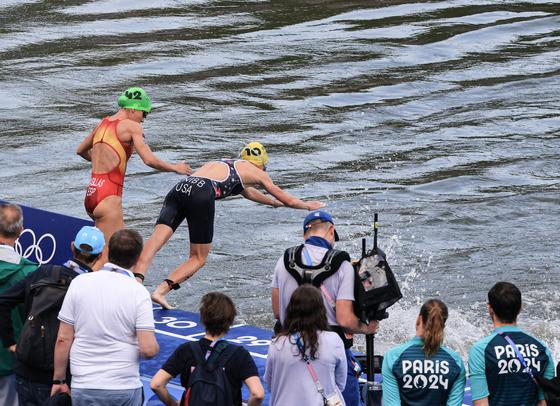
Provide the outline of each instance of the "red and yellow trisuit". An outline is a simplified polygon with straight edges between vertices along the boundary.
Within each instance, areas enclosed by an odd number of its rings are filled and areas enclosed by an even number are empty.
[[[117,155],[119,159],[119,164],[110,171],[105,173],[96,173],[92,171],[92,178],[87,190],[84,204],[87,212],[92,214],[97,205],[107,197],[115,195],[121,197],[123,189],[124,179],[127,163],[133,151],[133,144],[127,145],[121,142],[117,134],[117,126],[121,121],[120,119],[110,120],[106,116],[94,131],[92,144],[103,143],[109,146]]]

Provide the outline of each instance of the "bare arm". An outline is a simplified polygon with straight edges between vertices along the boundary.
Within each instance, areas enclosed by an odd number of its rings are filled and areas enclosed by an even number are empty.
[[[76,151],[76,154],[80,156],[84,159],[88,161],[91,161],[91,149],[93,146],[93,136],[97,127],[95,128],[93,132],[84,139],[78,147]]]
[[[151,358],[158,354],[159,350],[159,345],[156,339],[154,331],[142,330],[137,330],[136,333],[137,335],[140,354],[143,357],[147,359]]]
[[[53,380],[66,380],[66,372],[69,358],[69,354],[74,338],[74,328],[73,326],[62,321],[60,321],[59,329],[57,339],[55,346],[54,361],[54,367]],[[69,392],[68,385],[64,384],[65,385],[52,385],[51,396],[60,392]]]
[[[280,187],[276,186],[266,172],[262,172],[259,180],[261,184],[266,190],[266,191],[272,195],[282,203],[286,206],[298,209],[313,210],[323,207],[326,207],[324,203],[317,201],[309,201],[305,202],[290,194],[282,190]]]
[[[157,396],[161,402],[168,406],[176,406],[180,403],[173,398],[167,389],[166,385],[174,377],[161,368],[153,377],[150,383],[150,387]]]
[[[274,317],[278,320],[280,320],[279,305],[279,289],[277,288],[272,288],[272,296],[271,294],[272,302],[272,309]]]
[[[353,302],[349,300],[336,300],[336,319],[338,324],[350,333],[373,334],[377,333],[378,321],[372,321],[368,324],[362,323],[354,313],[353,310]]]
[[[255,202],[265,204],[274,207],[280,207],[285,205],[282,202],[264,194],[258,190],[252,187],[246,187],[241,194],[246,198]]]
[[[132,140],[134,147],[145,164],[159,171],[171,172],[175,172],[179,174],[189,175],[193,172],[190,166],[183,162],[172,164],[162,160],[155,155],[144,141],[141,125],[137,125],[139,126],[134,128],[131,131]]]
[[[475,400],[473,402],[473,406],[489,406],[488,398],[486,397],[481,399]],[[538,406],[546,406],[546,402],[542,401],[538,403]],[[541,402],[544,402],[544,404],[541,404]]]
[[[261,405],[261,404],[264,399],[265,394],[264,389],[258,376],[253,376],[248,378],[244,381],[248,388],[250,393],[249,398],[247,405],[250,406],[257,406]]]

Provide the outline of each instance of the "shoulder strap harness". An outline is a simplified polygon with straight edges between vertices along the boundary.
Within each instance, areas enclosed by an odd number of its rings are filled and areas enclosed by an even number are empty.
[[[298,286],[305,283],[309,283],[319,288],[325,279],[336,273],[344,261],[350,261],[350,257],[347,252],[339,250],[331,249],[326,252],[322,260],[318,265],[310,266],[303,264],[301,260],[301,254],[304,246],[300,246],[292,247],[286,250],[284,254],[284,264],[286,269],[297,282]]]

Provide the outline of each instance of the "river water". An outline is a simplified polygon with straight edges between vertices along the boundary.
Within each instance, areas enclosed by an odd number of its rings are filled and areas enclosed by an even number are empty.
[[[370,236],[374,211],[380,213],[380,246],[385,249],[405,295],[382,324],[377,341],[379,351],[409,338],[420,303],[431,297],[440,297],[452,308],[446,340],[465,356],[470,344],[491,330],[485,306],[486,291],[498,280],[512,281],[522,289],[525,305],[520,325],[544,340],[560,355],[560,245],[559,241],[560,187],[560,1],[457,0],[453,1],[273,1],[152,0],[50,1],[0,0],[0,198],[84,218],[83,199],[91,167],[74,153],[76,147],[102,116],[114,113],[119,92],[132,85],[143,86],[157,106],[144,123],[146,140],[160,158],[186,161],[195,168],[209,160],[235,156],[245,142],[259,139],[270,153],[269,173],[277,184],[301,198],[326,200],[342,239],[339,246],[358,257],[361,237]],[[214,247],[206,266],[180,290],[172,293],[170,299],[185,309],[196,310],[201,295],[214,289],[233,296],[243,321],[267,328],[272,325],[269,286],[274,265],[284,249],[299,242],[304,211],[270,208],[234,197],[218,203]],[[130,161],[124,195],[125,222],[148,238],[166,192],[181,178],[176,174],[154,172],[135,155]],[[187,255],[188,231],[183,225],[155,260],[146,282],[150,290]]]

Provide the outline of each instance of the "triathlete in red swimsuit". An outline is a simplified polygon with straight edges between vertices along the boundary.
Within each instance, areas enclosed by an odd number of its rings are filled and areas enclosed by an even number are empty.
[[[97,205],[107,197],[114,195],[122,197],[123,186],[127,163],[133,151],[133,144],[127,145],[121,142],[117,134],[117,127],[121,120],[117,119],[112,121],[105,117],[93,133],[93,145],[100,143],[108,144],[117,155],[120,163],[109,172],[103,173],[98,173],[92,172],[92,179],[87,189],[85,201],[85,207],[88,214],[92,215]]]
[[[135,87],[126,90],[118,99],[119,111],[114,115],[104,118],[89,136],[84,139],[77,150],[77,154],[92,162],[92,177],[86,193],[85,202],[85,207],[88,214],[95,222],[96,226],[103,231],[106,241],[110,241],[110,238],[115,231],[124,228],[122,208],[122,192],[127,163],[134,150],[136,150],[146,165],[161,171],[170,171],[189,176],[193,170],[184,162],[173,164],[168,163],[158,158],[144,141],[143,129],[141,124],[151,109],[151,102],[149,97],[143,89]],[[98,263],[106,263],[106,250]]]

